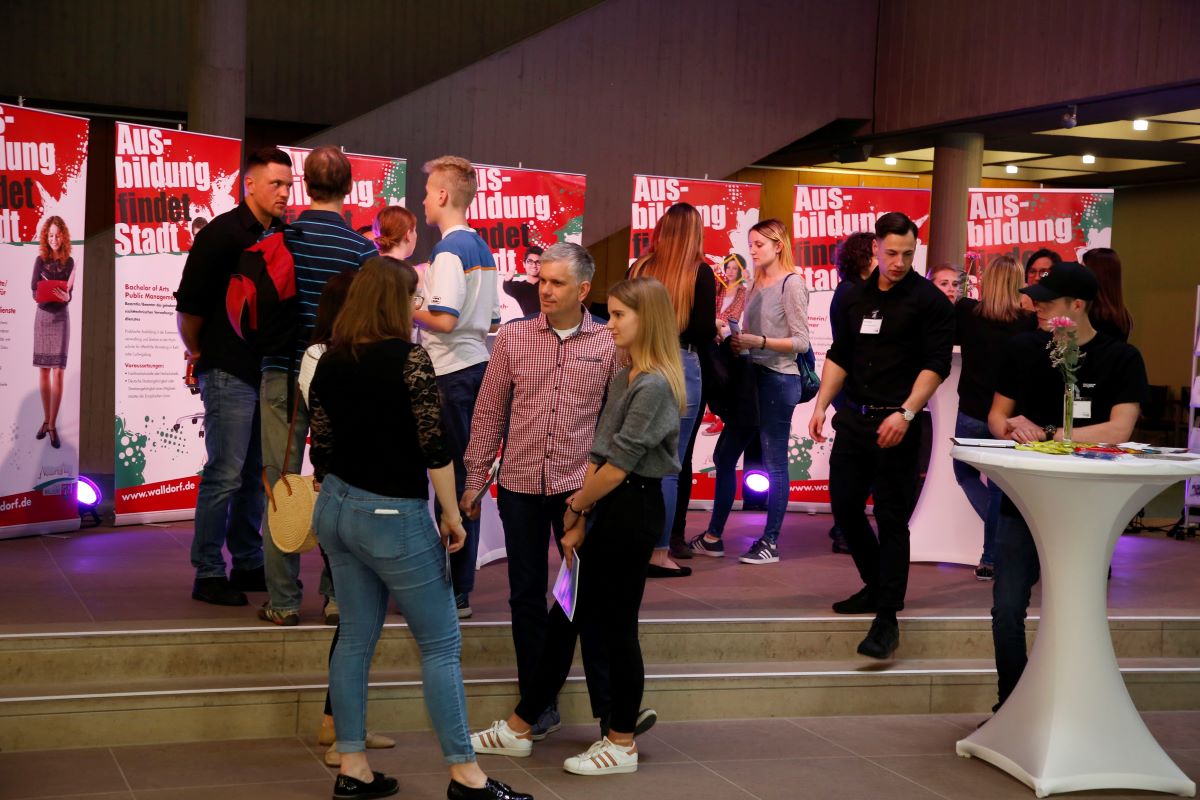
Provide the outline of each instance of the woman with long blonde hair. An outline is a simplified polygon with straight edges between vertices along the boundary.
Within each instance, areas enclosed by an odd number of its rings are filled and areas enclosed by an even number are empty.
[[[424,701],[451,775],[448,797],[454,800],[519,800],[529,798],[490,778],[479,768],[471,746],[461,670],[461,639],[446,554],[461,549],[467,537],[457,505],[451,454],[442,431],[440,404],[432,363],[424,349],[410,341],[412,325],[411,276],[388,257],[371,258],[354,277],[333,327],[332,344],[319,361],[309,389],[312,435],[311,456],[319,491],[312,524],[331,565],[340,608],[338,643],[331,653],[329,686],[340,766],[333,797],[387,797],[399,791],[396,779],[372,771],[366,755],[365,709],[368,673],[391,595],[405,617],[421,652]],[[436,528],[428,510],[428,488],[431,483],[441,504],[441,520]]]
[[[705,260],[703,249],[703,221],[696,208],[686,203],[676,203],[669,208],[658,221],[653,232],[649,252],[629,267],[628,278],[651,277],[657,279],[665,288],[671,303],[677,338],[676,342],[685,381],[687,404],[681,415],[678,460],[683,464],[687,446],[699,422],[702,392],[701,357],[706,357],[716,335],[717,299],[716,276]],[[690,491],[690,474],[681,482],[679,474],[665,476],[662,482],[666,512],[664,527],[648,568],[649,577],[685,577],[691,574],[691,568],[679,566],[670,556],[671,537],[681,485]],[[685,557],[691,557],[683,542],[678,540],[675,550]]]
[[[767,219],[752,227],[749,234],[750,254],[755,266],[754,283],[747,300],[742,330],[731,333],[733,350],[750,358],[757,389],[757,419],[727,419],[715,449],[716,481],[713,510],[706,530],[688,543],[694,553],[714,557],[724,556],[723,530],[736,492],[736,463],[752,439],[758,436],[769,481],[767,520],[761,537],[738,560],[747,564],[769,564],[779,562],[777,543],[789,497],[788,447],[793,413],[801,397],[801,382],[796,357],[810,348],[807,316],[808,288],[803,278],[796,273],[788,230],[779,220]]]
[[[639,753],[633,739],[644,685],[644,668],[638,638],[638,615],[650,558],[667,517],[661,485],[665,476],[678,472],[679,417],[687,402],[687,390],[679,353],[676,318],[670,296],[658,280],[639,278],[620,282],[608,291],[609,323],[616,346],[627,354],[629,364],[613,375],[593,443],[584,486],[568,499],[561,544],[568,566],[578,563],[579,575],[573,623],[558,604],[550,612],[544,648],[537,674],[511,716],[472,736],[475,751],[523,758],[532,754],[532,727],[544,709],[554,701],[569,673],[574,649],[576,626],[593,631],[608,653],[610,672],[611,715],[603,737],[584,752],[564,760],[564,770],[587,776],[636,771]]]
[[[982,274],[979,300],[964,298],[956,304],[956,344],[960,345],[962,364],[958,387],[959,405],[955,435],[968,438],[991,438],[987,422],[996,383],[994,371],[1003,342],[1015,334],[1036,328],[1036,318],[1022,308],[1020,290],[1025,284],[1025,272],[1019,262],[1009,254],[994,257]],[[974,509],[984,522],[984,543],[980,561],[975,571],[977,579],[986,581],[994,578],[994,547],[1001,492],[990,482],[985,485],[978,470],[956,459],[953,465],[956,478]]]

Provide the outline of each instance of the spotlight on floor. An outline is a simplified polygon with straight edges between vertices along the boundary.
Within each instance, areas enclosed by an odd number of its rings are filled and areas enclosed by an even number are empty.
[[[754,469],[744,473],[742,490],[743,504],[743,510],[766,510],[770,481],[768,475],[763,471]]]
[[[91,518],[91,526],[98,526],[101,521],[97,509],[103,497],[101,490],[95,482],[83,475],[79,475],[76,484],[76,491],[78,510],[81,520],[81,525],[86,516]]]

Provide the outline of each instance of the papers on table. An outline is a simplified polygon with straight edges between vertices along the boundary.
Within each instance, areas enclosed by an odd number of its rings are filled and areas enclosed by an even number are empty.
[[[569,569],[565,558],[562,562],[552,590],[553,596],[565,613],[569,620],[573,621],[576,605],[576,601],[579,581],[580,561],[579,555],[576,550],[571,567]]]

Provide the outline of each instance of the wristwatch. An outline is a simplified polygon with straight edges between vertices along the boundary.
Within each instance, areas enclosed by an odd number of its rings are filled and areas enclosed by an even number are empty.
[[[1052,424],[1048,424],[1043,427],[1043,430],[1046,435],[1046,441],[1053,441],[1057,430],[1057,426]]]
[[[916,414],[903,407],[899,407],[899,411],[906,422],[912,422],[915,418]]]

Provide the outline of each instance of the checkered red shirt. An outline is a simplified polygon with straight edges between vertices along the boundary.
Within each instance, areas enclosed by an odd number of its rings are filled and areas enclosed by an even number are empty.
[[[507,430],[503,459],[498,481],[505,489],[520,493],[549,495],[575,491],[582,486],[598,417],[614,367],[614,345],[611,333],[585,310],[579,331],[561,341],[542,314],[506,324],[499,329],[476,404],[468,447],[464,458],[467,471],[466,489],[475,492],[481,488]]]

